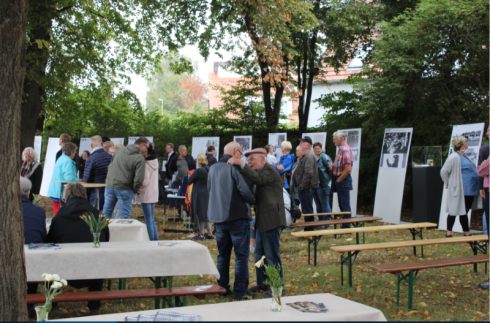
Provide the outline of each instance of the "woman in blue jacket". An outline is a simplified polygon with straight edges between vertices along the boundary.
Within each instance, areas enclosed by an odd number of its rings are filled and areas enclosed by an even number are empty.
[[[65,204],[59,200],[60,196],[61,186],[63,184],[58,182],[78,182],[77,173],[75,162],[73,159],[76,154],[77,146],[73,143],[68,142],[63,144],[62,151],[62,155],[58,159],[55,164],[50,184],[47,195],[51,198],[53,206],[53,212],[55,216],[59,210],[60,202],[62,207]]]
[[[283,179],[284,184],[284,188],[289,192],[289,186],[291,178],[290,172],[295,162],[295,155],[290,153],[292,149],[292,145],[289,141],[285,141],[281,143],[281,150],[283,154],[280,159],[279,162],[274,165]]]

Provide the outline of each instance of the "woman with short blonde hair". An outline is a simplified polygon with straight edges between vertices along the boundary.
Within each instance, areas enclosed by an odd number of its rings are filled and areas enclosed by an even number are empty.
[[[26,178],[30,180],[32,185],[29,196],[29,200],[32,202],[34,199],[34,194],[39,194],[43,176],[43,171],[42,167],[39,163],[37,154],[33,147],[28,147],[23,150],[22,157],[23,163],[21,169],[21,176]]]
[[[197,161],[197,165],[198,163],[199,167],[203,166],[208,165],[208,163],[207,156],[205,154],[201,153],[199,155],[198,153]]]

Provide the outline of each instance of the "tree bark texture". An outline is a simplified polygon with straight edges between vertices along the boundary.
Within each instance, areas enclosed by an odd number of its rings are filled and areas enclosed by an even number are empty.
[[[23,220],[19,186],[20,170],[19,166],[20,158],[19,150],[20,136],[21,107],[23,84],[25,72],[25,51],[26,27],[28,4],[28,0],[1,0],[0,5],[0,112],[1,116],[0,121],[0,170],[0,182],[2,186],[0,192],[0,321],[27,321],[26,294],[26,274],[24,258],[24,235]]]
[[[46,70],[49,58],[49,51],[44,44],[40,49],[36,40],[43,40],[49,42],[51,39],[49,31],[51,28],[55,13],[48,9],[46,5],[39,1],[35,1],[31,0],[31,7],[29,15],[35,23],[32,24],[29,42],[26,47],[26,60],[28,63],[29,69],[25,77],[23,84],[23,94],[21,124],[20,153],[27,147],[33,147],[36,130],[42,131],[44,118],[39,116],[42,109],[42,103],[45,95],[45,91],[42,84],[45,80]]]

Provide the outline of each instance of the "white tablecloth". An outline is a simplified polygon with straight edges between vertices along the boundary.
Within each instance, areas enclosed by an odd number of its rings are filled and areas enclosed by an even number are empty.
[[[146,225],[137,220],[131,219],[132,223],[126,224],[120,223],[123,219],[115,219],[109,224],[110,236],[110,242],[133,241],[150,241]],[[46,229],[48,233],[50,229],[51,221],[46,221]]]
[[[210,274],[219,279],[219,273],[207,247],[189,240],[176,240],[178,244],[170,247],[164,246],[158,246],[158,241],[141,242],[137,241],[127,242],[102,242],[100,248],[92,248],[92,243],[79,243],[59,244],[62,249],[52,250],[30,250],[25,245],[25,253],[27,276],[27,281],[42,281],[42,273],[58,274],[64,279],[110,279],[136,277],[148,277]]]
[[[271,299],[265,299],[192,306],[167,309],[164,311],[186,314],[199,314],[201,321],[386,321],[386,319],[381,311],[377,309],[330,294],[313,294],[309,295],[283,297],[284,305],[284,311],[280,313],[274,313],[269,310]],[[124,321],[126,316],[136,317],[141,314],[150,315],[154,315],[159,310],[150,310],[146,311],[121,313],[93,316],[86,316],[69,319],[61,319],[64,321]],[[317,303],[323,303],[328,310],[326,313],[304,313],[284,304],[301,301],[309,301]]]
[[[110,236],[110,242],[133,241],[149,241],[148,231],[146,225],[137,220],[131,219],[132,223],[126,224],[120,223],[123,219],[115,219],[109,224]]]

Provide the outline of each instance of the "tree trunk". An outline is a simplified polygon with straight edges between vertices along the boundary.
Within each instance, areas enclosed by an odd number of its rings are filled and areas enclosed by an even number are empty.
[[[0,121],[0,157],[0,181],[3,185],[0,194],[0,321],[27,321],[26,294],[26,273],[24,261],[24,231],[19,182],[20,174],[19,162],[20,158],[19,151],[22,91],[25,72],[25,39],[28,4],[27,0],[1,0],[0,5],[0,113],[2,117]]]
[[[27,62],[29,69],[23,85],[23,96],[21,122],[21,130],[20,149],[21,153],[26,147],[33,147],[36,130],[43,130],[43,124],[44,118],[40,116],[43,98],[45,93],[42,83],[44,82],[49,58],[49,51],[44,42],[40,49],[36,40],[45,41],[49,43],[51,39],[49,32],[52,26],[52,22],[54,18],[54,13],[37,1],[34,6],[31,2],[31,9],[29,16],[33,22],[31,28],[34,28],[30,33],[30,44],[27,45],[26,52]]]

